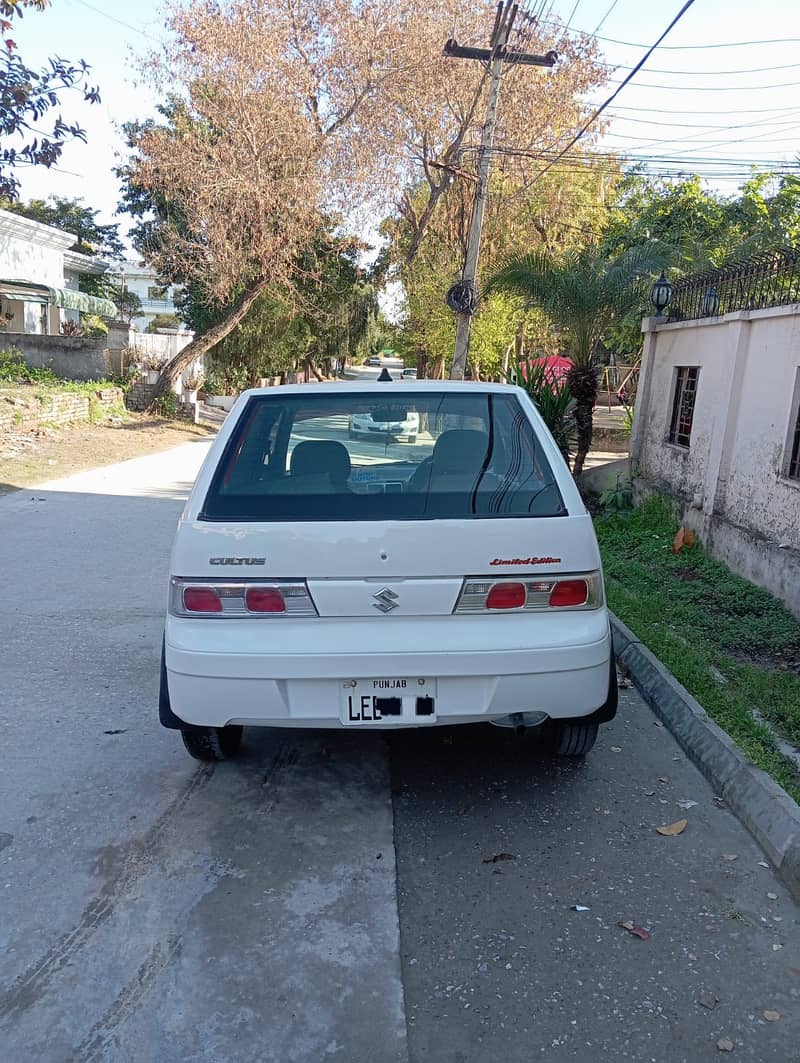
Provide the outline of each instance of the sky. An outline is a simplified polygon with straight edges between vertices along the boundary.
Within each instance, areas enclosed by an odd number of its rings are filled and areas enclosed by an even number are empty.
[[[733,194],[754,165],[763,169],[796,164],[800,153],[800,0],[696,0],[648,61],[603,114],[612,120],[599,148],[646,159],[648,172],[684,175],[699,173],[724,192]],[[83,105],[77,96],[63,98],[64,118],[81,122],[89,141],[67,146],[56,169],[22,168],[22,198],[79,197],[99,211],[103,221],[113,220],[119,196],[113,169],[124,146],[118,129],[122,122],[151,115],[155,101],[147,88],[136,81],[134,57],[148,51],[164,32],[163,0],[54,0],[46,14],[28,13],[16,25],[14,35],[25,61],[35,65],[56,54],[69,59],[85,59],[92,68],[91,79],[101,87],[102,104]],[[590,96],[592,103],[602,104],[667,27],[686,0],[665,0],[658,4],[637,0],[522,0],[546,22],[556,14],[574,28],[596,35],[609,71],[609,83]],[[546,78],[548,72],[528,69],[521,76]],[[468,0],[458,0],[466,12]]]

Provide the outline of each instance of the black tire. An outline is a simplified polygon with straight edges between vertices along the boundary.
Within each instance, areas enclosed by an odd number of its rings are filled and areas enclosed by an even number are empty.
[[[203,761],[221,761],[232,758],[238,752],[242,737],[243,727],[239,725],[230,725],[222,728],[212,727],[192,726],[184,724],[181,728],[181,733],[184,745],[189,754],[196,759]]]
[[[578,720],[570,721],[550,721],[550,750],[557,755],[566,756],[583,756],[590,752],[594,746],[598,735],[598,723],[582,723]]]
[[[408,436],[407,439],[408,444],[415,444],[417,440],[417,435],[412,435],[414,436]]]

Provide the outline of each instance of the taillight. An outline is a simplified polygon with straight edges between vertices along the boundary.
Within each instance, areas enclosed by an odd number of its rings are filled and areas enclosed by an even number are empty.
[[[223,608],[221,600],[215,589],[202,587],[185,587],[183,591],[183,606],[186,611],[192,613],[221,613]]]
[[[517,609],[526,606],[527,592],[525,584],[518,582],[496,583],[491,589],[486,597],[485,608],[490,609]]]
[[[245,599],[246,607],[250,612],[261,613],[281,613],[286,612],[286,603],[280,591],[274,588],[265,588],[251,587],[246,590]]]
[[[586,579],[569,579],[558,581],[550,594],[549,603],[551,607],[577,607],[585,605],[588,599],[589,591]]]
[[[455,610],[457,614],[471,613],[484,613],[488,611],[517,610],[526,612],[568,608],[575,609],[592,609],[600,607],[603,603],[602,582],[599,571],[577,576],[571,575],[567,577],[549,576],[532,579],[524,579],[509,577],[505,579],[466,579]]]
[[[306,585],[304,581],[284,581],[267,583],[258,581],[236,582],[194,580],[174,577],[170,580],[169,611],[172,615],[189,617],[249,618],[279,616],[309,617],[318,615]]]

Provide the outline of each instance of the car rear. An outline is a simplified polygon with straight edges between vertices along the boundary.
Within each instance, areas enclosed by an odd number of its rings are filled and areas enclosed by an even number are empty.
[[[547,719],[600,719],[610,711],[611,646],[598,551],[590,519],[561,456],[525,392],[506,386],[414,381],[400,388],[395,384],[324,385],[250,391],[239,399],[208,455],[178,528],[173,551],[165,643],[165,679],[175,727],[222,728],[245,724],[294,727],[387,728],[488,721],[521,725]],[[416,425],[414,444],[396,442],[390,431],[379,439],[350,439],[352,421],[367,415],[378,425]]]

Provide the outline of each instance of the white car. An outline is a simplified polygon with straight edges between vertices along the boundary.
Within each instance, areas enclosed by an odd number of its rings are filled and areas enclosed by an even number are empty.
[[[524,390],[506,385],[421,381],[293,386],[247,391],[239,398],[210,449],[179,523],[173,548],[161,674],[160,722],[180,730],[189,753],[202,760],[224,759],[239,748],[243,726],[387,730],[488,721],[520,731],[539,725],[554,752],[582,755],[593,746],[599,725],[616,714],[616,681],[599,554],[590,518],[559,450]],[[382,424],[405,422],[413,414],[421,428],[417,447],[400,446],[389,439],[350,440],[347,426],[367,416]]]
[[[350,415],[348,419],[348,429],[350,438],[354,439],[360,437],[387,437],[398,440],[405,439],[408,443],[415,444],[419,430],[419,415],[414,411],[402,408],[394,411],[390,409],[383,411],[379,409]],[[403,413],[402,417],[386,420],[386,414],[390,417],[394,413]]]

